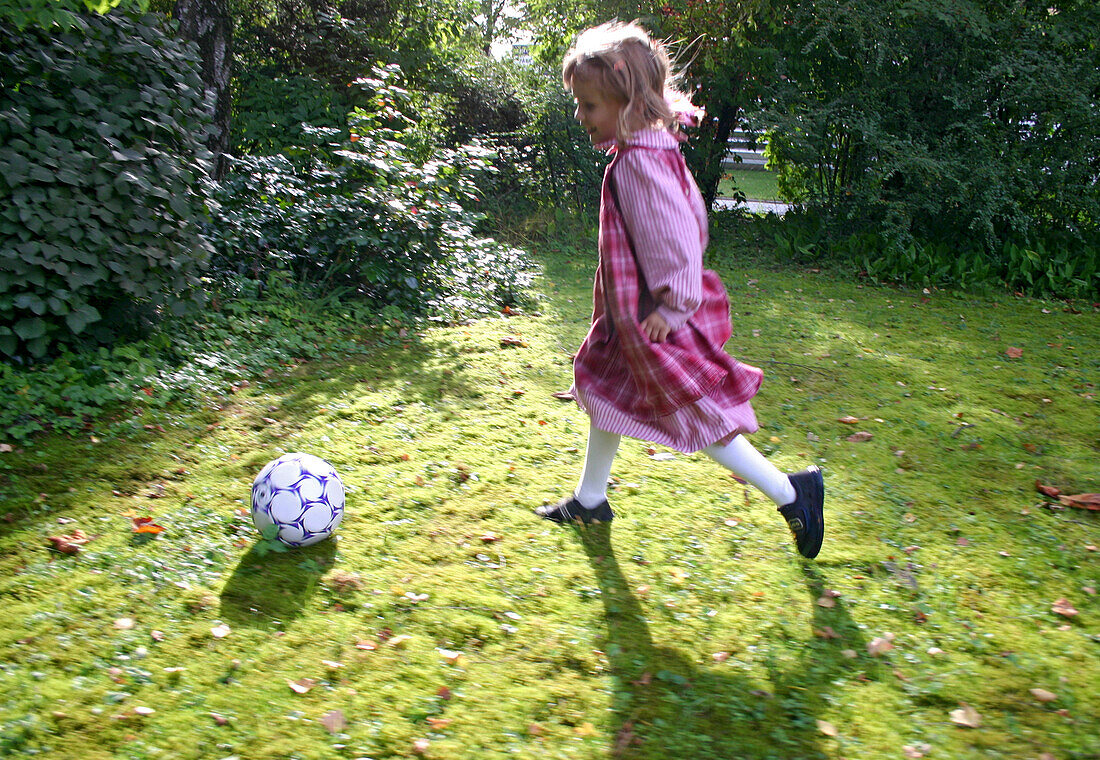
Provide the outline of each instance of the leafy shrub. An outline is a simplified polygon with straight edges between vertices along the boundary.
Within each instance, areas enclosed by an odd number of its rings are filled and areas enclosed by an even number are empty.
[[[267,298],[258,298],[261,283],[245,278],[228,278],[223,287],[214,290],[209,306],[196,317],[168,317],[151,337],[125,345],[78,352],[67,351],[27,368],[0,363],[0,394],[6,401],[0,408],[0,429],[4,430],[6,443],[24,441],[43,431],[74,434],[95,430],[97,435],[141,425],[141,410],[193,402],[205,396],[223,394],[239,384],[265,378],[274,368],[289,366],[301,361],[367,351],[369,347],[359,339],[367,325],[374,344],[397,341],[405,318],[393,308],[379,311],[362,304],[343,302],[316,292],[304,292],[282,276],[274,275],[262,285]],[[104,416],[118,411],[112,420]]]
[[[355,109],[349,117],[350,134],[331,128],[303,127],[304,144],[272,156],[244,156],[233,160],[218,197],[220,207],[211,229],[216,248],[215,271],[246,274],[261,279],[274,270],[291,272],[298,281],[360,295],[378,305],[393,305],[409,311],[428,311],[452,320],[496,306],[514,304],[530,279],[531,268],[520,253],[478,234],[481,217],[464,209],[478,199],[477,176],[488,171],[487,150],[474,145],[439,151],[426,163],[418,159],[421,148],[403,108],[410,95],[396,84],[399,71],[392,66],[359,83],[369,95],[367,108]]]
[[[1087,257],[1069,268],[1078,273],[1054,285],[1025,271],[1005,271],[1015,262],[1029,268],[1029,257],[1003,253],[1010,244],[1036,251],[1036,240],[1071,257],[1100,245],[1100,178],[1095,157],[1100,150],[1095,94],[1100,86],[1100,51],[1095,44],[1100,5],[1072,0],[1058,6],[919,0],[900,4],[883,0],[855,0],[846,3],[818,2],[794,6],[778,40],[786,55],[756,126],[769,132],[769,160],[779,172],[781,191],[823,218],[825,239],[842,254],[850,234],[866,232],[881,237],[879,267],[906,275],[918,263],[928,278],[978,277],[987,268],[1003,280],[1041,289],[1076,290]],[[984,257],[989,266],[950,262],[961,249],[960,261]],[[1061,265],[1047,271],[1058,275],[1068,270]]]
[[[199,301],[198,278],[211,251],[201,232],[208,200],[208,156],[201,142],[208,122],[193,48],[166,35],[156,17],[106,16],[82,16],[65,32],[0,27],[0,354],[22,360],[42,357],[53,348],[75,342],[104,343],[134,325],[136,315],[152,316],[165,306],[178,313]]]
[[[299,143],[304,139],[302,124],[324,127],[341,128],[344,124],[350,105],[348,98],[333,90],[327,83],[307,75],[292,75],[282,76],[270,68],[258,69],[245,69],[234,79],[233,128],[234,153],[249,153],[270,154]]]

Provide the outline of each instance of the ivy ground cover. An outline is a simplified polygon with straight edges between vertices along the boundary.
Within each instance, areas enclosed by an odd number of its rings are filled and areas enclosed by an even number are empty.
[[[584,530],[541,523],[530,510],[572,488],[583,456],[588,420],[554,393],[568,388],[571,354],[587,329],[593,261],[588,247],[543,245],[540,307],[459,326],[412,331],[369,354],[282,367],[211,400],[201,412],[149,414],[139,436],[115,437],[93,430],[76,437],[41,438],[0,452],[0,756],[99,759],[558,758],[1087,758],[1100,754],[1099,515],[1081,495],[1100,491],[1096,386],[1100,371],[1100,324],[1094,309],[1057,302],[864,287],[828,273],[773,270],[730,262],[719,267],[732,295],[735,329],[731,351],[766,370],[754,442],[783,470],[821,465],[828,489],[826,542],[817,562],[800,560],[771,505],[705,459],[625,440],[613,473],[614,524]],[[251,526],[246,507],[251,480],[264,463],[288,450],[315,453],[334,463],[348,489],[348,511],[336,540],[290,553],[270,552]]]

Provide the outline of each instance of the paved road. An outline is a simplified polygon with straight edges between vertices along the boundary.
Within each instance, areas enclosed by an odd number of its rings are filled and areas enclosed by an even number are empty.
[[[755,200],[748,200],[742,203],[726,198],[717,198],[715,201],[715,207],[724,209],[737,208],[742,208],[754,213],[773,213],[781,216],[789,209],[789,205],[784,203],[779,202]]]

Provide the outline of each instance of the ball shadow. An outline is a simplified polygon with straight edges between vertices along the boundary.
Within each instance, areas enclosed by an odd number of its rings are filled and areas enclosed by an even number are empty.
[[[221,618],[232,625],[265,629],[280,629],[284,623],[294,620],[302,613],[308,600],[316,590],[322,576],[333,563],[337,546],[333,540],[326,540],[312,546],[281,553],[264,551],[262,542],[257,542],[240,560],[220,594]]]
[[[825,582],[818,569],[804,562],[803,571],[813,612],[812,630],[793,632],[803,643],[793,664],[765,658],[766,683],[736,673],[730,663],[709,667],[692,661],[681,651],[654,643],[644,611],[616,558],[610,539],[610,525],[575,527],[575,533],[589,560],[599,586],[607,624],[605,649],[614,683],[611,709],[618,727],[607,756],[614,759],[735,758],[742,760],[772,760],[776,758],[814,758],[826,756],[816,718],[824,711],[833,682],[846,676],[868,678],[867,662],[844,659],[841,649],[860,646],[861,634],[838,599],[836,606],[825,610],[813,602],[824,594]],[[835,643],[813,633],[826,627],[838,634]],[[760,621],[763,628],[772,621]]]

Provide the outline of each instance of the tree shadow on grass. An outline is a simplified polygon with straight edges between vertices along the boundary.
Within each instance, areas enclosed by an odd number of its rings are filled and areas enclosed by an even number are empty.
[[[220,594],[220,618],[235,627],[248,627],[273,630],[301,615],[318,585],[321,577],[333,563],[336,551],[336,543],[330,539],[314,545],[284,553],[264,552],[260,541],[240,560]]]
[[[608,756],[617,760],[666,760],[670,758],[736,758],[744,760],[789,760],[826,757],[824,743],[836,741],[823,735],[816,722],[825,711],[833,682],[846,677],[877,679],[877,666],[864,658],[848,660],[839,651],[847,647],[865,651],[860,631],[839,600],[832,609],[815,604],[827,587],[820,570],[808,562],[802,567],[808,595],[814,613],[811,631],[790,632],[803,640],[792,663],[789,657],[781,663],[771,656],[764,661],[769,683],[763,684],[735,672],[729,663],[708,668],[692,661],[681,651],[655,643],[641,607],[615,556],[609,525],[578,527],[575,532],[588,558],[599,585],[607,622],[607,653],[614,682],[612,709],[617,727]],[[815,636],[814,631],[835,631],[835,641]]]

